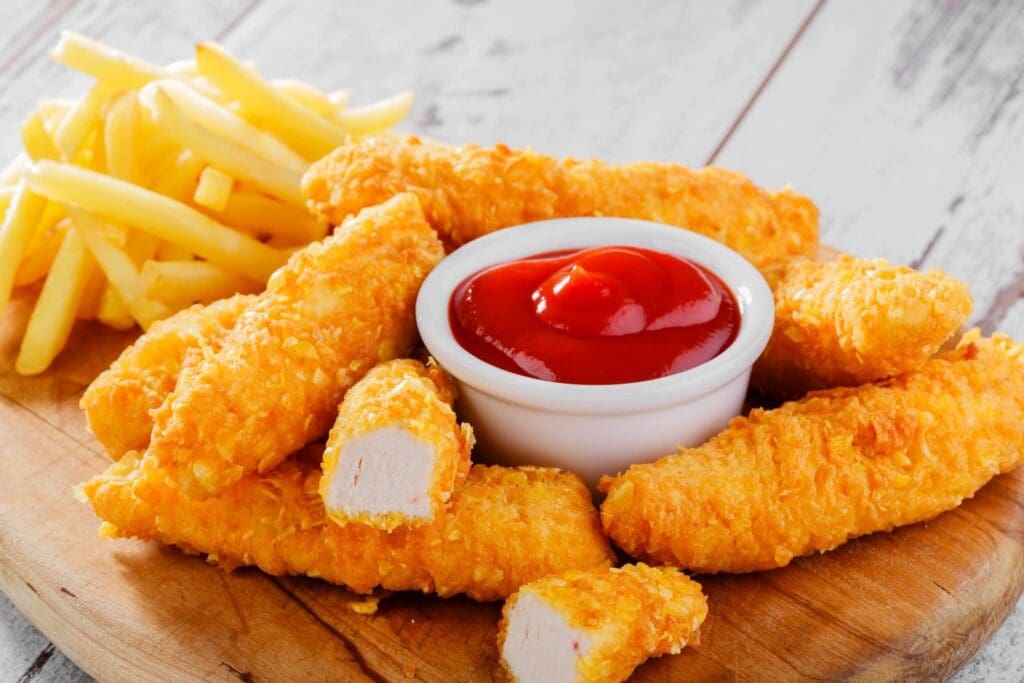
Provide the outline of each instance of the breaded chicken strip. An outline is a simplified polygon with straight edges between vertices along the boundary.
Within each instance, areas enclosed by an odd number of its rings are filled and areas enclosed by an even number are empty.
[[[218,496],[197,500],[182,495],[166,482],[166,472],[152,456],[129,455],[80,488],[104,524],[104,535],[157,540],[196,553],[204,553],[228,570],[240,565],[255,565],[271,575],[304,574],[364,592],[377,588],[431,592],[444,596],[464,593],[480,601],[505,598],[523,584],[555,572],[609,566],[614,557],[601,530],[588,490],[575,475],[544,468],[511,468],[475,466],[451,500],[449,512],[416,529],[399,528],[390,533],[357,523],[338,525],[327,518],[318,490],[320,475],[320,450],[312,447],[266,474],[249,473]]]
[[[271,276],[265,293],[258,295],[225,338],[219,351],[206,349],[187,358],[174,391],[154,414],[154,428],[149,449],[168,470],[173,481],[188,495],[201,496],[219,492],[251,471],[265,471],[279,464],[288,454],[329,430],[344,392],[376,363],[408,353],[415,336],[414,303],[421,282],[444,254],[441,242],[426,221],[415,196],[405,193],[366,210],[337,229],[333,235],[294,254],[286,264]]]
[[[248,295],[237,295],[213,303],[208,306],[195,305],[154,324],[119,356],[117,360],[91,383],[80,401],[80,406],[85,412],[89,427],[113,459],[118,459],[131,450],[142,450],[148,446],[153,424],[150,413],[159,407],[174,388],[187,351],[205,346],[215,353],[238,317],[255,297]]]
[[[754,367],[751,383],[765,395],[777,399],[798,398],[811,390],[841,386],[855,386],[915,369],[931,357],[967,319],[973,307],[967,285],[939,270],[920,272],[879,259],[867,260],[842,256],[834,261],[792,261],[771,274],[776,310],[774,331],[767,347]]]
[[[637,666],[650,657],[679,653],[686,645],[697,640],[698,629],[708,612],[707,601],[699,585],[677,569],[636,564],[622,567],[572,571],[544,578],[521,587],[505,604],[498,642],[503,664],[513,680],[520,683],[615,683],[626,680]]]
[[[794,557],[835,548],[853,537],[927,520],[962,503],[996,475],[1014,469],[1024,458],[1024,346],[1000,334],[984,340],[976,330],[968,333],[954,351],[942,353],[915,371],[874,385],[823,391],[771,411],[753,410],[748,418],[735,418],[726,430],[699,448],[684,449],[655,463],[633,466],[623,475],[602,480],[601,488],[608,494],[601,511],[604,528],[619,546],[635,557],[703,572],[746,572],[784,566]]]
[[[415,360],[400,359],[382,363],[371,370],[346,393],[325,448],[320,489],[328,516],[340,523],[355,521],[389,531],[399,526],[419,526],[443,514],[454,490],[465,479],[470,467],[470,454],[474,441],[472,429],[468,423],[460,425],[452,407],[456,392],[447,374],[433,363],[429,367]]]
[[[762,190],[740,174],[714,167],[696,170],[672,164],[642,163],[615,165],[596,160],[560,160],[528,150],[512,150],[502,144],[488,150],[472,145],[457,148],[421,143],[416,137],[400,138],[363,138],[342,146],[312,166],[303,179],[303,191],[318,219],[336,224],[367,206],[375,205],[402,191],[417,194],[429,221],[450,245],[457,246],[498,229],[544,219],[598,215],[644,219],[687,228],[730,246],[760,268],[796,257],[814,257],[818,248],[818,211],[810,200],[787,189],[776,192]]]

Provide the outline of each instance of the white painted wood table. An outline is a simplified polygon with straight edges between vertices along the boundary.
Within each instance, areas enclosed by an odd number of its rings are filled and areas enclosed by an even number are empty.
[[[347,87],[366,100],[406,87],[415,88],[419,97],[407,128],[450,142],[529,144],[549,153],[625,160],[654,159],[697,165],[715,163],[742,170],[765,186],[793,185],[819,202],[824,241],[858,255],[882,256],[919,267],[941,267],[970,283],[976,299],[973,323],[1024,338],[1024,3],[1019,0],[820,0],[689,2],[574,2],[491,0],[440,2],[303,2],[268,0],[93,2],[82,0],[4,0],[0,12],[0,158],[11,157],[18,145],[18,125],[37,98],[78,94],[87,83],[45,57],[61,28],[76,29],[158,62],[188,57],[193,42],[214,37],[273,76],[298,76],[324,87]],[[0,597],[0,681],[73,681],[89,679]],[[1020,606],[956,680],[1024,680],[1024,607]]]

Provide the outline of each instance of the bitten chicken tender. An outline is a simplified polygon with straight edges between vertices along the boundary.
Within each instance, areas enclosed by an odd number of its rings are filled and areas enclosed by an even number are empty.
[[[195,305],[154,324],[107,369],[92,382],[80,400],[80,407],[85,411],[89,428],[115,461],[131,450],[142,450],[148,446],[153,424],[150,413],[159,407],[174,388],[185,356],[189,351],[204,346],[215,352],[238,317],[255,297],[247,295],[238,295],[212,303],[208,306]]]
[[[615,683],[626,680],[637,666],[650,657],[679,653],[686,645],[696,641],[699,627],[708,613],[707,601],[698,584],[676,569],[639,564],[620,568],[577,570],[543,578],[520,588],[505,604],[498,642],[504,665],[516,683]]]
[[[431,521],[444,512],[454,490],[465,479],[470,467],[470,453],[474,440],[469,424],[460,425],[452,407],[456,391],[447,374],[433,363],[428,367],[416,360],[400,359],[379,364],[350,389],[343,400],[324,452],[320,490],[328,515],[338,523],[359,522],[389,531],[399,526],[416,526]]]
[[[249,473],[218,495],[200,500],[184,496],[168,484],[165,471],[154,457],[130,454],[81,487],[81,492],[105,523],[103,535],[157,540],[196,553],[203,553],[226,569],[252,564],[272,575],[301,574],[345,585],[360,593],[376,588],[430,592],[445,596],[463,593],[480,601],[505,598],[523,584],[555,572],[609,566],[614,557],[602,532],[587,488],[575,475],[545,468],[473,467],[463,485],[453,495],[447,513],[416,529],[399,528],[390,533],[357,523],[339,525],[328,519],[319,494],[321,449],[310,447],[266,474]]]
[[[450,245],[456,246],[496,230],[529,222],[560,217],[611,216],[651,220],[690,229],[732,247],[761,269],[795,257],[814,257],[818,248],[818,211],[810,200],[787,189],[776,192],[762,190],[741,174],[714,167],[695,170],[672,164],[642,163],[615,165],[597,160],[559,160],[529,150],[512,150],[502,144],[488,150],[471,145],[456,148],[420,142],[416,137],[401,138],[363,138],[343,145],[311,167],[303,179],[303,190],[310,206],[320,219],[335,224],[365,207],[376,204],[402,191],[417,194],[429,221]]]
[[[765,351],[754,367],[751,383],[765,395],[777,399],[797,398],[811,390],[841,386],[855,386],[915,369],[931,357],[967,319],[973,307],[967,285],[939,270],[920,272],[879,259],[867,260],[842,256],[833,262],[792,261],[772,276],[776,310],[774,332]]]
[[[784,566],[797,556],[833,549],[851,538],[927,520],[962,503],[996,475],[1014,469],[1024,458],[1024,346],[1000,334],[986,340],[975,330],[966,334],[956,350],[940,354],[917,370],[876,384],[822,391],[770,411],[755,410],[746,418],[735,418],[726,430],[699,448],[684,449],[653,464],[634,465],[625,474],[601,481],[607,496],[601,511],[604,527],[616,544],[635,557],[703,572],[746,572]]]
[[[333,235],[294,254],[287,264],[271,275],[266,291],[257,296],[224,339],[222,348],[188,355],[173,392],[154,414],[154,428],[149,448],[166,468],[175,484],[187,495],[202,496],[217,493],[251,471],[268,471],[297,449],[329,430],[344,392],[378,362],[407,354],[415,337],[414,304],[421,282],[444,255],[441,243],[426,221],[415,196],[405,193],[366,210],[337,229]]]

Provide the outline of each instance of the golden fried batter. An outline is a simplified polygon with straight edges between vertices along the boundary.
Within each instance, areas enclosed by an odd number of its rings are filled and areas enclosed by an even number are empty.
[[[622,567],[571,571],[541,579],[523,586],[505,603],[498,642],[505,668],[516,683],[615,683],[626,680],[637,666],[650,657],[679,653],[686,645],[696,641],[698,629],[708,613],[707,601],[699,585],[677,569],[636,564]]]
[[[365,207],[374,205],[400,192],[414,192],[419,198],[429,221],[450,244],[457,245],[502,228],[549,218],[600,215],[644,219],[687,228],[712,238],[736,250],[761,269],[794,257],[813,257],[818,249],[817,210],[810,200],[787,189],[776,192],[761,190],[741,174],[714,167],[696,170],[670,164],[646,163],[615,165],[596,160],[560,160],[528,150],[512,150],[502,144],[488,150],[472,145],[457,148],[424,144],[412,136],[406,139],[364,138],[342,146],[312,166],[304,178],[304,192],[317,218],[335,224]]]
[[[523,584],[559,571],[608,566],[614,557],[602,532],[587,488],[576,476],[553,469],[474,466],[464,484],[453,495],[448,513],[416,529],[400,528],[390,533],[355,523],[340,525],[328,520],[318,492],[321,450],[311,447],[266,474],[249,473],[218,495],[201,500],[185,497],[167,482],[166,473],[152,455],[129,454],[80,488],[104,524],[105,535],[157,540],[196,553],[204,553],[228,570],[240,565],[255,565],[271,575],[302,574],[345,585],[360,593],[378,588],[432,592],[445,596],[462,593],[481,601],[505,598]]]
[[[867,260],[844,256],[829,262],[791,261],[772,275],[776,312],[774,332],[767,348],[754,367],[751,384],[767,396],[778,399],[797,398],[814,389],[857,385],[903,373],[919,367],[945,343],[967,319],[972,309],[971,295],[965,284],[938,270],[920,272],[879,259]]]
[[[475,439],[469,423],[460,425],[452,407],[456,391],[446,373],[433,363],[428,367],[416,360],[399,359],[382,363],[371,370],[346,393],[325,448],[320,492],[329,516],[339,523],[354,521],[389,530],[402,525],[415,526],[427,522],[443,513],[454,490],[465,479],[470,467],[470,453]]]
[[[198,305],[187,308],[164,320],[156,322],[105,371],[92,382],[81,399],[80,406],[85,412],[90,429],[115,461],[130,450],[141,450],[148,446],[153,423],[149,413],[159,407],[174,388],[186,353],[203,345],[215,352],[239,315],[255,297],[247,295],[237,295],[206,306]]]
[[[817,392],[772,411],[755,410],[746,418],[735,418],[726,430],[701,447],[683,450],[656,463],[632,466],[625,474],[602,480],[601,488],[608,494],[601,511],[604,528],[618,545],[635,557],[703,572],[744,572],[784,566],[794,557],[834,548],[853,537],[927,520],[958,505],[994,477],[1019,465],[1024,457],[1024,346],[1000,334],[986,340],[974,331],[966,334],[956,350],[940,354],[915,371],[873,385]]]
[[[435,233],[426,222],[415,195],[404,194],[364,211],[337,229],[333,235],[298,252],[270,278],[266,292],[257,296],[224,339],[223,348],[188,355],[173,393],[153,414],[154,428],[149,447],[185,494],[199,496],[217,493],[250,471],[267,471],[293,451],[328,431],[344,392],[377,362],[408,353],[415,336],[414,303],[421,282],[445,253]]]

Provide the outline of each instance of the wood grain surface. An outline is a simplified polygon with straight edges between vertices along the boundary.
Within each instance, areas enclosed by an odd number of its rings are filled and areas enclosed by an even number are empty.
[[[0,137],[0,154],[5,159],[18,148],[17,126],[38,98],[78,95],[88,82],[45,59],[61,28],[73,28],[158,62],[186,57],[193,42],[216,37],[273,76],[300,76],[325,87],[351,86],[358,102],[404,87],[415,87],[418,97],[409,128],[445,140],[532,144],[542,151],[627,160],[652,157],[697,165],[710,161],[744,170],[766,186],[792,183],[820,203],[826,240],[855,254],[947,269],[970,284],[977,300],[974,322],[1024,338],[1024,153],[1024,46],[1024,5],[1014,0],[793,1],[738,0],[716,3],[486,1],[338,3],[270,0],[160,1],[16,0],[0,5],[0,123],[9,134]],[[70,681],[87,678],[0,596],[0,680]],[[963,671],[958,680],[1024,680],[1024,609],[1021,605],[997,637]],[[83,423],[65,399],[86,381],[65,356],[59,362],[62,375],[47,391],[24,400],[28,409],[73,433]],[[18,392],[25,386],[9,376],[1,390]],[[53,532],[57,537],[77,534],[65,524]]]

